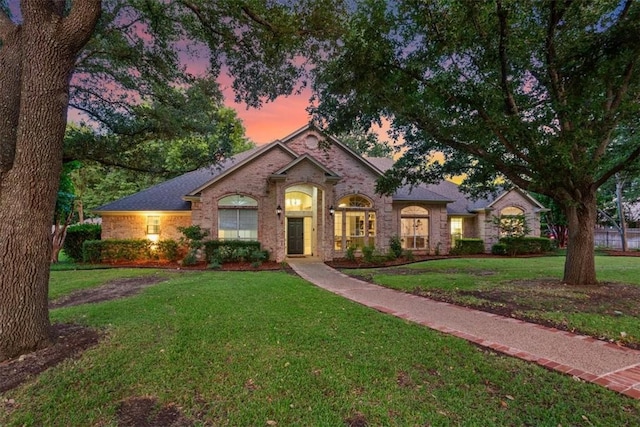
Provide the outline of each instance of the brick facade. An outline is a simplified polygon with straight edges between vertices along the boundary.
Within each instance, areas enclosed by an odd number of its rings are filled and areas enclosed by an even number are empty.
[[[322,134],[312,127],[306,127],[286,138],[255,150],[234,164],[229,165],[188,194],[181,193],[180,198],[191,203],[185,212],[111,212],[103,208],[103,238],[146,238],[148,215],[160,215],[160,239],[177,239],[182,236],[177,230],[178,226],[198,225],[209,231],[211,238],[218,238],[219,216],[218,203],[224,196],[239,195],[250,197],[257,202],[257,219],[258,223],[257,238],[276,261],[283,261],[288,255],[288,225],[303,222],[304,255],[311,255],[327,261],[344,255],[344,249],[336,236],[335,218],[328,209],[333,206],[340,218],[346,218],[347,210],[338,206],[342,198],[359,195],[371,203],[370,212],[375,215],[374,237],[376,248],[381,252],[387,252],[391,237],[401,235],[401,209],[410,206],[418,206],[428,210],[428,246],[422,253],[447,254],[451,246],[451,217],[456,215],[447,212],[447,198],[440,197],[433,200],[399,201],[375,193],[375,181],[383,172],[335,140]],[[499,198],[486,210],[462,212],[464,237],[477,237],[485,239],[487,250],[498,240],[498,229],[490,222],[491,216],[507,206],[518,207],[524,211],[533,234],[539,233],[539,208],[523,192],[512,190]],[[305,212],[287,205],[287,191],[302,192],[312,198],[311,206]],[[367,213],[364,224],[372,224]],[[278,205],[283,211],[277,216],[276,209]]]

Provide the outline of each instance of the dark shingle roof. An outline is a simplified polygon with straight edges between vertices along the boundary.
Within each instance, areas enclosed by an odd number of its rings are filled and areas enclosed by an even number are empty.
[[[239,162],[243,161],[257,151],[260,147],[256,147],[225,160],[218,165],[199,169],[182,175],[134,194],[94,209],[97,212],[124,211],[187,211],[191,209],[190,202],[183,200],[183,196],[200,187]]]
[[[409,186],[405,186],[398,189],[393,196],[393,201],[419,201],[442,202],[448,203],[447,208],[448,214],[457,214],[459,215],[468,214],[475,210],[485,208],[489,205],[490,201],[485,199],[473,200],[460,191],[458,185],[450,181],[445,181],[435,184],[420,184],[413,187]],[[375,157],[366,159],[379,169],[384,172],[391,168],[394,163],[393,159]]]
[[[245,151],[214,166],[205,168],[190,172],[144,190],[95,209],[99,213],[119,211],[187,211],[191,209],[190,203],[182,198],[187,195],[202,187],[231,168],[248,159],[259,151],[269,149],[266,145]],[[481,200],[473,201],[461,192],[455,183],[448,181],[443,181],[437,184],[421,184],[414,187],[405,186],[397,190],[393,196],[393,201],[422,201],[447,203],[447,210],[449,214],[468,214],[475,210],[489,206],[490,200]],[[391,168],[394,163],[393,159],[373,157],[365,159],[374,167],[383,172]],[[270,145],[279,143],[276,141]]]

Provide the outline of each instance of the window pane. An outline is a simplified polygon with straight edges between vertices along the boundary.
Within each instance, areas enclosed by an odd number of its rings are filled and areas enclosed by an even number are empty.
[[[257,200],[254,199],[248,196],[240,195],[230,195],[232,196],[227,196],[220,199],[217,206],[253,206],[257,207],[258,205]]]
[[[219,209],[219,229],[224,230],[237,230],[238,210],[232,209]]]

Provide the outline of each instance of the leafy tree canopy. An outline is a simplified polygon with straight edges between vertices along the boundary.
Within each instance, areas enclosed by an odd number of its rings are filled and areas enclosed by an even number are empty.
[[[316,87],[321,104],[314,111],[339,131],[356,124],[363,127],[387,117],[396,135],[403,138],[406,152],[378,185],[380,192],[389,193],[405,182],[433,182],[447,176],[466,174],[465,185],[482,193],[501,176],[521,188],[553,197],[566,213],[570,232],[565,279],[568,283],[595,284],[595,269],[592,252],[597,188],[640,156],[640,139],[636,133],[616,144],[617,157],[610,156],[612,145],[623,129],[637,129],[640,119],[640,3],[614,0],[587,3],[567,1],[520,1],[462,2],[438,0],[413,0],[397,3],[375,0],[363,0],[349,19],[340,49],[320,65]],[[445,162],[428,162],[435,152],[444,153]]]

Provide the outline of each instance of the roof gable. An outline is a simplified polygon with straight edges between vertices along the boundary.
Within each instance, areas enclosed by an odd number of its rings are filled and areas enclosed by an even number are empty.
[[[238,170],[244,167],[255,159],[274,149],[280,149],[290,155],[292,159],[296,158],[297,154],[284,145],[281,141],[277,140],[264,146],[260,147],[248,155],[239,160],[237,155],[230,159],[234,163],[227,167],[214,177],[191,191],[185,196],[186,198],[195,197],[206,188],[214,184],[221,179]]]
[[[306,133],[314,132],[322,136],[325,140],[330,142],[330,144],[347,153],[348,156],[354,159],[362,164],[377,176],[381,176],[384,172],[375,165],[343,143],[339,139],[325,133],[312,123],[310,123],[298,129],[284,138],[282,140],[283,144],[290,144],[290,143]]]
[[[271,177],[276,179],[285,177],[288,171],[295,167],[297,165],[303,162],[308,162],[318,169],[322,171],[329,180],[339,180],[340,176],[326,167],[312,156],[307,153],[298,157],[291,162],[272,174]]]

